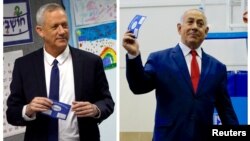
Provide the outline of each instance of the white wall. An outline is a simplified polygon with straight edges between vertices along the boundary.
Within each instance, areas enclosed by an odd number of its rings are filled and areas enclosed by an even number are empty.
[[[184,11],[190,8],[199,8],[201,0],[185,0],[187,1],[177,0],[173,1],[169,0],[146,0],[142,1],[126,0],[120,0],[120,42],[122,39],[123,35],[126,30],[129,23],[136,14],[147,16],[139,32],[138,39],[143,62],[145,63],[148,56],[151,52],[175,46],[179,41],[180,38],[178,34],[176,25],[179,21],[181,16]],[[155,100],[154,91],[144,95],[133,95],[128,86],[125,73],[125,57],[126,51],[122,48],[121,41],[120,43],[120,115],[120,132],[129,132],[133,131],[138,132],[149,132],[153,131],[155,105]],[[244,41],[230,41],[230,43],[223,44],[224,42],[218,43],[218,46],[210,48],[211,43],[204,44],[204,50],[217,58],[223,62],[230,65],[229,69],[247,69],[247,52]],[[210,32],[221,32],[228,31],[226,0],[209,0],[205,6],[205,12],[207,16],[210,29]],[[236,6],[234,12],[233,20],[242,24],[242,14],[239,6]],[[247,31],[247,28],[238,28],[237,31]],[[243,45],[227,47],[227,45],[235,44],[238,45],[238,43]],[[232,54],[238,59],[232,59]]]
[[[106,70],[105,69],[106,76],[108,81],[111,94],[114,101],[115,102],[115,106],[114,113],[109,117],[101,123],[99,127],[100,127],[101,141],[116,141],[116,134],[117,128],[116,130],[117,119],[116,119],[118,103],[117,102],[117,96],[116,98],[117,93],[116,76],[117,78],[116,74],[117,68],[112,68],[114,69]]]

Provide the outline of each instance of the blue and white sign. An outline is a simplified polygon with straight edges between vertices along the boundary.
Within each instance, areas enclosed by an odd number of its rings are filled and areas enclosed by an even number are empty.
[[[4,47],[9,46],[23,44],[29,43],[33,42],[32,35],[31,21],[30,17],[29,2],[28,0],[4,0],[4,8],[3,27],[3,31]]]

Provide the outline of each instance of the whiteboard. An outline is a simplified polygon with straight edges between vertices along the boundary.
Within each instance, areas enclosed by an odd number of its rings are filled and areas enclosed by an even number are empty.
[[[23,54],[22,50],[19,50],[15,51],[4,53],[3,60],[4,65],[3,78],[3,136],[6,137],[7,137],[21,133],[22,133],[25,131],[25,127],[23,126],[13,126],[9,124],[8,123],[6,117],[6,113],[5,115],[7,108],[6,101],[8,97],[10,94],[10,89],[9,87],[12,80],[12,73],[14,65],[15,60],[20,57],[24,55]]]

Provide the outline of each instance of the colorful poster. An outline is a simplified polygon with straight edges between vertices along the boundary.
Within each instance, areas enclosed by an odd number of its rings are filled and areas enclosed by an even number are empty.
[[[116,0],[76,0],[72,1],[74,2],[73,8],[74,10],[75,22],[76,26],[79,26],[91,24],[102,23],[102,22],[116,20]]]
[[[78,41],[78,47],[83,50],[99,55],[103,60],[104,68],[107,69],[111,69],[115,67],[116,67],[116,50],[115,52],[116,46],[116,22],[112,22],[114,23],[109,23],[96,26],[92,27],[76,29],[76,33]]]
[[[32,31],[29,6],[29,1],[27,0],[4,0],[4,8],[3,27],[4,47],[14,45],[30,43],[33,41],[32,36]]]

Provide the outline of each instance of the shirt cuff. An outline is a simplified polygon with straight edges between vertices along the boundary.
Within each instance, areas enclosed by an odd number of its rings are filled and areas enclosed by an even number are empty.
[[[23,116],[24,120],[29,121],[31,121],[36,119],[36,114],[32,115],[32,117],[30,117],[25,114],[26,112],[27,105],[25,105],[22,110],[22,118]]]
[[[134,59],[138,56],[139,56],[140,53],[139,52],[135,55],[133,55],[128,53],[128,59]]]
[[[99,108],[94,104],[93,105],[96,109],[98,113],[97,114],[97,115],[93,117],[97,119],[101,117],[101,112]]]

